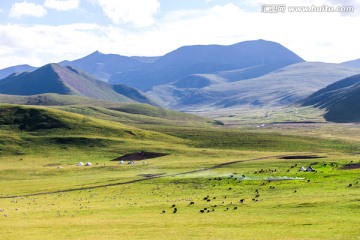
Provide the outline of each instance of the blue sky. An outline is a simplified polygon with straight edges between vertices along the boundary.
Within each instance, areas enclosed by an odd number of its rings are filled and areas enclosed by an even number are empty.
[[[247,40],[264,39],[278,42],[309,61],[340,62],[360,58],[360,49],[358,45],[360,37],[356,32],[360,23],[359,4],[356,0],[241,0],[230,1],[226,0],[11,0],[0,0],[0,68],[21,64],[40,66],[47,63],[80,58],[96,50],[106,53],[113,53],[130,56],[138,55],[147,56],[162,55],[183,45],[204,44],[231,44]],[[291,6],[354,6],[354,12],[345,14],[341,13],[261,13],[263,4],[275,4]]]

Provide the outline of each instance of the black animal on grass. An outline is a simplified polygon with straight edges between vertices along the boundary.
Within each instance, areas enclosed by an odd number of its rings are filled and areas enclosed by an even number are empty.
[[[245,199],[241,199],[240,202],[240,203],[244,203]]]
[[[189,205],[194,205],[194,202],[190,202]]]

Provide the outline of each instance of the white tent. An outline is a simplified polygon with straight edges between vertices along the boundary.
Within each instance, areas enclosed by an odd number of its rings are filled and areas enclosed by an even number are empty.
[[[120,164],[124,164],[125,163],[122,159],[120,162]]]
[[[81,162],[80,162],[76,165],[79,166],[83,166],[85,165]]]
[[[85,166],[91,166],[93,165],[89,162],[87,162]]]
[[[304,172],[306,171],[306,169],[303,165],[299,170],[299,171]]]
[[[310,166],[305,170],[308,172],[315,172],[315,170]]]

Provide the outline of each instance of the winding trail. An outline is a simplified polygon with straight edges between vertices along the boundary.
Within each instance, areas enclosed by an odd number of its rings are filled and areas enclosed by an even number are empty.
[[[62,193],[78,191],[84,190],[88,190],[102,188],[115,186],[126,185],[140,182],[169,177],[179,176],[196,173],[208,171],[220,168],[239,163],[257,161],[274,158],[278,158],[286,156],[287,155],[279,155],[275,156],[272,156],[262,157],[244,160],[240,160],[223,163],[215,165],[211,167],[180,173],[166,175],[162,175],[147,177],[140,179],[139,179],[123,182],[108,184],[84,187],[61,190],[42,192],[35,193],[29,194],[18,195],[4,196],[0,196],[0,199],[9,199],[14,198],[27,197],[45,195]]]

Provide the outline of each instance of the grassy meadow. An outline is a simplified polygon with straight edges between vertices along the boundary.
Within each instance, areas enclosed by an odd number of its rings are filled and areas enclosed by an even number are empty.
[[[137,105],[115,106],[74,106],[40,107],[13,105],[0,105],[0,239],[359,239],[360,199],[360,168],[344,169],[349,164],[359,164],[360,145],[357,125],[337,125],[321,123],[307,127],[276,125],[266,128],[257,128],[247,124],[235,127],[223,126],[208,119]],[[137,161],[134,165],[124,164],[112,160],[129,153],[136,153],[142,151],[168,154],[162,157]],[[301,166],[312,166],[317,172],[298,172]],[[91,162],[93,166],[75,166],[80,162]]]

